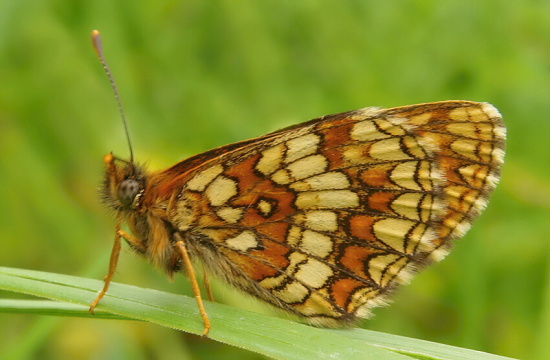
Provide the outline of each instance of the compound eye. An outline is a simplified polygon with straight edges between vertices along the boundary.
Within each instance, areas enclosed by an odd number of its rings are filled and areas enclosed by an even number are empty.
[[[129,207],[133,204],[135,198],[140,191],[140,183],[133,179],[126,179],[121,182],[118,188],[118,199],[124,206]]]

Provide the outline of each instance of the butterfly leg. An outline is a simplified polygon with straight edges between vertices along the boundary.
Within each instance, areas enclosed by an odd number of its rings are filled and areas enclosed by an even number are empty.
[[[120,212],[116,218],[115,233],[115,237],[112,251],[110,257],[109,270],[107,274],[104,279],[104,287],[98,295],[91,304],[89,308],[89,313],[93,314],[95,308],[103,297],[107,291],[116,270],[118,260],[121,248],[121,242],[120,240],[121,236],[120,231],[121,219]]]
[[[209,301],[214,301],[213,294],[210,285],[209,277],[205,269],[203,267],[203,281],[208,297]]]
[[[185,244],[179,235],[176,234],[179,240],[175,244],[182,257],[184,263],[188,274],[199,310],[201,316],[203,320],[204,325],[204,329],[202,335],[205,336],[208,334],[210,327],[210,321],[204,307],[199,287],[193,267]]]
[[[122,230],[118,230],[117,232],[121,237],[125,239],[129,246],[141,253],[145,253],[147,250],[147,248],[145,244],[131,235]]]

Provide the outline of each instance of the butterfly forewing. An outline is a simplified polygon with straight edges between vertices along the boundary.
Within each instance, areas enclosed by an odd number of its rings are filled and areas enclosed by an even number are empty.
[[[407,282],[415,270],[446,255],[453,239],[463,235],[484,207],[497,182],[504,154],[505,130],[496,109],[487,104],[463,101],[448,101],[388,109],[367,108],[346,113],[326,116],[255,139],[225,146],[191,158],[153,176],[147,197],[155,200],[155,206],[166,211],[166,219],[185,241],[192,256],[201,260],[211,272],[246,292],[318,324],[337,326],[369,315],[369,308],[383,303],[386,295],[398,285]],[[169,271],[179,270],[178,261],[166,264]]]

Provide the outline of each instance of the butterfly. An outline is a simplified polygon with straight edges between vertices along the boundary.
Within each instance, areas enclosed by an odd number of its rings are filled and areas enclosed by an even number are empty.
[[[498,182],[504,158],[506,131],[498,110],[489,104],[469,101],[442,101],[385,109],[371,107],[321,117],[255,138],[223,146],[191,157],[161,171],[152,171],[134,162],[130,141],[130,160],[121,159],[110,153],[104,156],[105,172],[101,193],[104,203],[116,213],[115,238],[105,285],[90,306],[91,314],[107,291],[115,272],[123,238],[134,251],[171,276],[181,271],[189,277],[204,325],[203,335],[207,336],[210,326],[192,262],[200,260],[205,271],[244,292],[319,326],[343,327],[369,316],[373,307],[383,305],[398,286],[407,283],[418,270],[445,257],[456,240],[464,235],[485,207]],[[95,50],[111,82],[128,136],[126,122],[115,83],[103,56],[99,32],[95,30],[91,34]],[[131,234],[120,229],[123,223],[128,224]],[[205,275],[205,287],[212,300],[209,284]]]
[[[165,170],[152,172],[142,166],[109,154],[104,157],[106,169],[102,191],[104,203],[116,211],[116,239],[106,286],[92,306],[97,305],[113,276],[122,236],[131,248],[170,275],[184,270],[191,279],[205,325],[204,335],[211,325],[202,304],[192,262],[200,261],[207,272],[242,291],[318,325],[332,327],[345,326],[370,315],[371,308],[384,304],[389,296],[399,285],[407,283],[417,270],[442,259],[451,249],[453,241],[463,236],[486,205],[498,181],[504,155],[505,129],[498,112],[491,104],[465,101],[445,101],[386,109],[368,108],[321,117],[256,138],[223,146],[189,158]],[[119,229],[126,222],[132,235]]]

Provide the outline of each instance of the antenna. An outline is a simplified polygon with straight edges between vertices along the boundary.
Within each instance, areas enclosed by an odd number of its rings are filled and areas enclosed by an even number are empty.
[[[98,30],[93,30],[91,34],[92,38],[92,43],[95,51],[102,65],[104,70],[107,75],[117,103],[119,112],[123,123],[126,136],[129,148],[130,154],[130,163],[134,164],[133,163],[134,158],[133,153],[133,149],[131,144],[129,132],[127,123],[121,100],[119,94],[116,84],[112,75],[110,69],[107,64],[103,54],[103,48],[101,39],[100,34]]]

